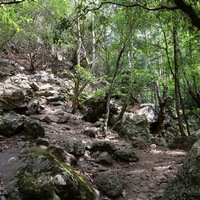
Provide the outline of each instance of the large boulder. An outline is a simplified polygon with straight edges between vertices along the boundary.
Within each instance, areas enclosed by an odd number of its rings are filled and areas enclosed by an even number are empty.
[[[191,136],[183,136],[174,138],[169,144],[168,147],[171,149],[180,149],[188,151],[191,150],[191,149],[194,144],[194,143],[198,141],[199,137],[198,137],[194,135],[189,135]]]
[[[27,104],[27,98],[26,100],[25,95],[22,89],[15,87],[11,87],[2,92],[0,100],[0,108],[4,110],[12,110],[12,109],[25,107]]]
[[[157,106],[154,104],[146,103],[148,104],[142,104],[140,105],[140,109],[136,112],[137,114],[146,116],[147,119],[149,123],[152,123],[157,122],[158,118],[159,110],[158,106]]]
[[[96,194],[93,188],[90,184],[86,179],[86,178],[76,172],[71,166],[67,165],[60,161],[53,155],[48,152],[48,151],[37,148],[32,148],[26,150],[21,156],[21,161],[25,164],[19,170],[17,177],[16,187],[18,192],[13,196],[10,197],[10,199],[16,199],[17,195],[19,198],[17,199],[29,200],[33,200],[37,199],[44,200],[64,200],[68,199],[79,200],[96,200],[97,198]]]
[[[101,153],[97,159],[97,162],[103,163],[107,163],[111,164],[112,157],[119,161],[134,162],[138,161],[138,157],[136,156],[133,148],[129,147],[124,148],[117,145],[109,141],[97,141],[99,140],[95,141],[91,144],[90,150],[93,154],[94,155],[99,152]],[[107,156],[110,155],[110,157]]]
[[[131,113],[125,113],[121,122],[117,127],[117,131],[123,136],[129,139],[130,140],[132,140],[132,138],[141,138],[147,143],[151,142],[150,141],[149,125],[147,119],[144,115],[140,115]]]
[[[0,108],[4,110],[20,109],[25,108],[31,99],[33,97],[34,93],[32,89],[29,84],[29,79],[27,75],[23,74],[18,74],[14,76],[11,76],[13,77],[7,79],[3,82],[0,83]]]
[[[21,115],[12,115],[8,114],[10,115],[0,116],[0,134],[4,136],[9,137],[19,133],[23,133],[28,136],[32,138],[43,137],[45,134],[45,132],[39,121],[33,119],[29,117]]]
[[[23,130],[27,136],[31,137],[32,138],[43,137],[45,134],[44,128],[43,128],[38,120],[30,119],[32,118],[26,117],[25,116],[21,118],[24,120],[23,126]]]
[[[191,150],[188,154],[182,166],[178,172],[175,178],[169,183],[162,199],[165,200],[186,199],[200,199],[200,140],[198,140],[193,146]]]
[[[106,106],[107,102],[105,98],[91,98],[85,102],[85,106],[89,109],[85,110],[84,111],[85,114],[83,118],[86,121],[94,123],[100,119],[100,118],[104,118],[104,116],[106,113]],[[111,117],[118,112],[117,111],[116,107],[112,104],[110,104],[110,117]]]
[[[23,125],[23,120],[22,120],[17,116],[8,117],[0,116],[0,134],[4,136],[9,137],[17,133],[22,129]]]

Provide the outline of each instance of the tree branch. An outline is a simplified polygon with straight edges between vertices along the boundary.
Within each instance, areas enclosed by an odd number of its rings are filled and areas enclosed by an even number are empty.
[[[16,4],[24,2],[26,0],[15,0],[11,1],[4,1],[0,2],[0,5],[7,4]]]
[[[110,4],[118,6],[130,8],[133,7],[140,7],[146,10],[151,11],[156,11],[165,9],[170,10],[177,10],[178,8],[179,7],[175,6],[170,7],[162,5],[159,7],[151,8],[147,7],[144,5],[137,3],[131,4],[117,3],[110,1],[104,1],[106,2],[101,2],[98,7],[90,9],[88,10],[90,11],[99,10],[103,5]]]
[[[188,15],[191,20],[192,24],[200,30],[200,18],[197,14],[193,7],[192,6],[185,3],[184,0],[174,0],[174,2],[179,9]]]
[[[161,5],[158,7],[151,8],[139,3],[130,4],[122,3],[117,3],[110,1],[104,1],[102,2],[96,7],[90,9],[89,8],[87,12],[92,11],[98,10],[104,5],[108,4],[115,5],[117,6],[130,8],[135,7],[140,7],[148,11],[152,11],[167,10],[180,10],[188,15],[188,16],[191,20],[192,24],[200,30],[200,18],[192,6],[184,2],[184,0],[174,0],[174,2],[175,6],[169,6]]]

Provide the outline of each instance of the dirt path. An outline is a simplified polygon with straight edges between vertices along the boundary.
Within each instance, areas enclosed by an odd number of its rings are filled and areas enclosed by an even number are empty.
[[[121,197],[116,198],[116,200],[160,200],[166,186],[168,182],[176,175],[178,169],[183,162],[187,152],[180,150],[170,150],[165,147],[156,147],[156,149],[141,150],[135,149],[135,152],[139,159],[139,161],[134,163],[120,162],[114,162],[112,166],[103,166],[94,162],[91,162],[92,158],[88,154],[86,157],[82,157],[79,161],[79,170],[83,171],[87,176],[90,175],[90,176],[100,170],[104,170],[109,169],[117,172],[122,178],[124,182],[125,186],[124,191]],[[78,120],[74,120],[74,121],[70,123],[70,130],[66,131],[65,126],[69,127],[69,125],[55,125],[53,126],[49,125],[45,125],[46,129],[51,130],[48,135],[55,140],[58,139],[57,142],[60,140],[67,140],[67,138],[74,138],[85,141],[87,143],[91,143],[94,139],[89,138],[81,134],[83,128],[91,125]],[[109,137],[105,139],[115,143],[119,146],[129,146],[130,144],[116,134],[114,134]],[[101,199],[108,199],[107,197],[103,198]],[[55,136],[57,132],[57,136]]]
[[[174,177],[178,169],[182,163],[185,157],[186,153],[182,151],[176,150],[171,151],[166,148],[159,148],[148,152],[142,151],[137,151],[136,153],[139,157],[139,162],[128,165],[120,166],[119,169],[123,175],[125,183],[125,198],[121,197],[117,199],[119,200],[125,199],[130,200],[156,200],[160,199],[166,187],[168,182]]]
[[[160,199],[167,184],[175,175],[178,169],[181,165],[186,155],[186,152],[178,150],[170,150],[165,147],[158,147],[155,149],[141,150],[135,149],[135,154],[139,157],[139,161],[135,163],[131,163],[123,162],[116,161],[112,166],[103,166],[93,161],[89,154],[79,159],[77,169],[81,171],[88,177],[92,179],[92,175],[98,171],[103,170],[110,169],[116,171],[122,178],[124,182],[125,187],[122,195],[114,200],[158,200]],[[95,140],[81,134],[83,127],[90,125],[78,119],[74,119],[68,124],[63,125],[53,124],[49,125],[44,123],[43,125],[46,131],[46,136],[50,139],[51,143],[57,144],[59,145],[63,140],[67,140],[69,138],[74,138],[85,141],[86,143],[90,143]],[[3,165],[4,169],[6,166],[4,161],[6,160],[3,156],[9,157],[9,155],[4,152],[9,152],[8,149],[12,149],[17,147],[30,146],[30,143],[27,141],[23,141],[23,137],[18,136],[18,137],[6,139],[6,138],[1,139],[0,147],[2,150],[0,153],[0,169]],[[115,135],[106,139],[116,143],[120,146],[125,146],[129,145],[126,141]],[[105,196],[100,199],[110,199]],[[1,174],[4,170],[0,170]]]

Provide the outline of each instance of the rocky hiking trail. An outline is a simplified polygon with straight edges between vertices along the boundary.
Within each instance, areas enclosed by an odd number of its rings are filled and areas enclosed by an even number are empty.
[[[157,200],[161,199],[163,193],[169,181],[174,177],[178,169],[182,164],[187,152],[180,150],[170,150],[165,147],[157,147],[153,146],[146,149],[142,149],[134,148],[134,152],[139,159],[137,162],[129,162],[117,160],[113,161],[112,165],[97,163],[93,156],[86,150],[85,154],[79,157],[75,169],[86,176],[88,180],[92,183],[97,190],[101,191],[100,199],[131,200]],[[118,146],[125,148],[131,146],[128,142],[120,137],[115,132],[105,138],[92,138],[83,134],[83,130],[87,127],[93,126],[90,123],[83,121],[77,116],[69,114],[67,122],[63,124],[41,122],[45,130],[45,138],[48,138],[49,145],[52,144],[62,146],[63,142],[69,140],[73,139],[81,141],[88,145],[97,140],[108,141]],[[18,156],[21,149],[32,146],[36,146],[37,144],[28,140],[27,141],[23,135],[18,135],[8,138],[0,137],[0,171],[1,175],[0,194],[6,194],[6,190],[4,177],[4,173],[12,173],[12,168],[8,161],[14,159]],[[99,172],[109,170],[116,172],[124,183],[123,190],[120,196],[116,198],[108,198],[106,194],[102,192],[93,182],[93,176]],[[34,115],[33,118],[42,119],[45,117],[41,115]],[[1,200],[5,200],[4,196],[0,197]]]
[[[143,112],[141,113],[128,112],[124,114],[124,121],[121,128],[121,133],[113,131],[106,137],[102,137],[101,123],[102,115],[102,104],[95,104],[91,101],[85,105],[85,111],[84,109],[74,115],[70,114],[72,102],[70,98],[73,92],[73,84],[70,79],[58,76],[52,73],[51,69],[37,72],[36,74],[29,75],[19,70],[12,75],[7,75],[19,68],[2,60],[5,65],[1,70],[5,73],[5,79],[0,82],[0,172],[0,200],[14,200],[6,195],[14,188],[15,182],[13,179],[18,173],[18,169],[21,165],[19,157],[21,151],[30,147],[38,147],[41,149],[46,149],[63,162],[72,166],[80,175],[84,175],[89,183],[95,188],[99,200],[160,200],[169,181],[173,179],[186,157],[187,151],[168,149],[166,139],[171,140],[174,136],[168,130],[166,138],[155,138],[150,132],[149,122]],[[139,110],[146,111],[150,108],[149,114],[153,121],[156,114],[153,106],[149,104]],[[86,116],[101,124],[87,122],[83,120],[88,113],[92,115]],[[63,178],[58,174],[53,174],[49,177],[58,178]],[[119,135],[125,131],[124,138]],[[95,87],[86,89],[95,90]],[[76,199],[86,199],[84,197]],[[158,145],[149,145],[153,143]],[[185,147],[185,143],[181,143]]]

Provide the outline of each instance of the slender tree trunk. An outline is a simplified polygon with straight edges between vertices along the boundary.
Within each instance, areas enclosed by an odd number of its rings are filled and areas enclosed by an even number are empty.
[[[77,110],[78,104],[79,93],[80,79],[80,75],[81,74],[77,73],[77,77],[75,77],[74,95],[73,100],[72,110],[72,114],[75,114]],[[80,66],[81,58],[81,51],[82,41],[81,34],[80,25],[79,18],[77,22],[78,36],[78,42],[77,57],[77,66]]]
[[[171,99],[171,98],[168,94],[168,90],[167,86],[164,85],[163,88],[163,92],[162,96],[160,95],[159,88],[159,84],[157,83],[155,83],[155,89],[158,100],[158,104],[160,109],[159,111],[158,118],[158,123],[156,129],[156,133],[161,133],[164,129],[165,128],[164,125],[166,124],[164,124],[166,117],[166,107],[167,101]]]
[[[193,100],[199,109],[200,107],[200,91],[199,93],[197,85],[196,81],[196,78],[194,76],[192,77],[193,83],[191,84],[188,79],[185,72],[184,73],[184,80],[187,86],[189,95],[190,95]],[[193,58],[192,53],[192,49],[191,44],[190,42],[189,49],[191,59]]]
[[[178,99],[180,99],[180,104],[181,104],[183,110],[183,114],[184,120],[186,124],[188,135],[190,134],[189,127],[186,117],[185,112],[184,105],[182,99],[180,90],[179,77],[179,69],[173,71],[172,66],[170,60],[168,48],[168,44],[166,34],[161,23],[161,26],[165,42],[165,48],[167,59],[168,65],[171,73],[175,81],[175,92],[176,90],[175,95],[177,95],[176,98],[176,102],[179,101]],[[176,35],[176,30],[174,29],[173,37],[174,43],[174,65],[176,66],[175,69],[178,68],[178,57],[177,53],[178,51],[178,47],[176,39],[177,33]],[[176,108],[177,114],[177,116],[179,112],[179,115],[180,115],[180,110],[179,105],[177,109]],[[179,127],[182,126],[182,123],[180,119],[179,122]],[[181,133],[181,129],[183,132],[183,128],[181,128],[180,131]],[[178,92],[179,90],[179,93],[176,93]],[[178,81],[177,79],[178,77]],[[177,105],[176,106],[177,108]],[[179,108],[179,111],[178,110]]]
[[[94,73],[94,71],[96,63],[96,46],[95,31],[95,24],[94,13],[92,16],[92,62],[91,73]]]
[[[133,86],[132,73],[132,69],[131,72],[129,79],[129,84],[128,93],[125,99],[120,112],[115,121],[113,126],[112,127],[113,130],[120,121],[121,121],[126,110],[130,100],[131,94],[133,90]],[[130,70],[132,67],[132,63],[131,61],[132,59],[130,55],[130,52],[128,52],[128,60]]]
[[[128,105],[130,98],[130,92],[128,92],[128,95],[127,95],[125,100],[123,104],[120,112],[115,121],[113,126],[112,127],[113,130],[116,126],[122,119]]]
[[[181,115],[181,111],[180,96],[179,77],[179,71],[178,56],[178,52],[177,35],[176,24],[175,22],[173,29],[173,38],[174,54],[174,79],[175,95],[176,111],[178,119],[179,130],[182,136],[185,136],[185,134],[183,126],[183,120]]]
[[[111,96],[113,89],[115,81],[120,65],[120,61],[123,54],[125,50],[126,45],[126,41],[123,45],[123,46],[118,55],[118,56],[115,69],[112,80],[110,86],[109,90],[107,94],[106,110],[105,121],[104,120],[103,134],[106,136],[108,133],[108,124],[110,113],[110,102]]]

